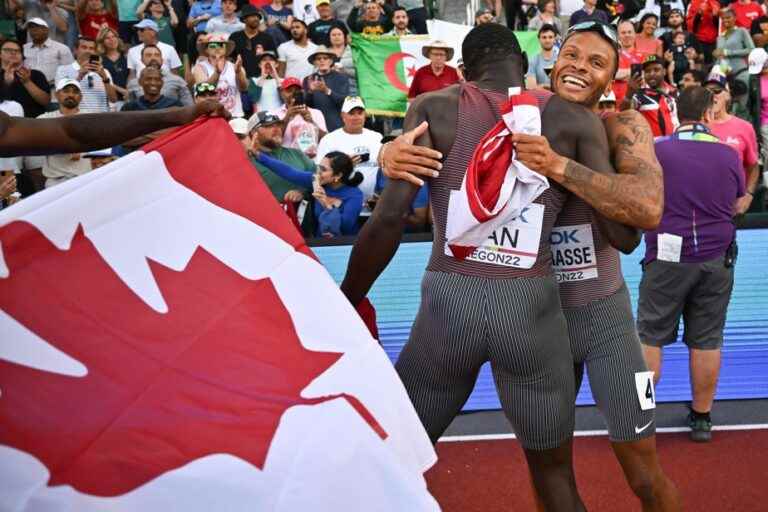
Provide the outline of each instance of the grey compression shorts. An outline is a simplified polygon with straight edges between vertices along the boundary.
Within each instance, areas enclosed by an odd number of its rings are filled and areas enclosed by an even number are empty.
[[[566,326],[559,299],[558,286],[552,277],[540,278],[492,279],[449,273],[427,271],[422,282],[421,305],[408,341],[395,366],[433,443],[442,435],[469,397],[482,364],[490,360],[498,394],[505,413],[523,447],[532,450],[543,450],[558,447],[572,435],[574,424],[574,392],[573,361],[568,342]]]
[[[642,375],[647,369],[633,318],[630,297],[625,284],[615,294],[578,308],[565,309],[571,347],[578,374],[586,366],[593,397],[607,424],[611,441],[618,442],[638,440],[655,434],[654,415],[655,409],[642,410],[639,394],[645,395],[649,384],[648,376]]]

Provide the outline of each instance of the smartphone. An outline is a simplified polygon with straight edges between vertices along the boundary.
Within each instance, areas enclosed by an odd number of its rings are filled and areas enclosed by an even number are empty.
[[[101,62],[101,58],[99,55],[93,54],[89,56],[89,63],[94,64],[100,64]]]
[[[301,106],[305,105],[305,99],[304,92],[300,90],[294,93],[293,98],[293,105],[296,106]]]
[[[363,153],[358,155],[360,158],[361,163],[364,162],[368,162],[370,158],[370,153]]]
[[[631,76],[636,76],[634,75],[642,74],[642,64],[637,63],[639,64],[631,64]]]

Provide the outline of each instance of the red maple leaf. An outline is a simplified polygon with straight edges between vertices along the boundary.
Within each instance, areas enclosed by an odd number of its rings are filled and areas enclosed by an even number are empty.
[[[340,358],[340,354],[305,350],[300,342],[290,317],[269,279],[247,280],[202,249],[196,251],[185,270],[177,272],[150,261],[151,268],[170,310],[165,314],[156,313],[123,284],[79,228],[68,251],[60,251],[32,225],[19,221],[0,227],[0,239],[10,276],[0,280],[0,308],[52,345],[84,364],[88,370],[86,377],[73,377],[42,371],[0,360],[0,443],[32,454],[50,469],[50,485],[68,485],[91,495],[112,496],[126,493],[164,473],[208,454],[229,453],[262,468],[282,414],[293,405],[317,403],[339,397],[303,399],[299,392]],[[343,395],[382,438],[387,436],[366,408],[353,397]]]

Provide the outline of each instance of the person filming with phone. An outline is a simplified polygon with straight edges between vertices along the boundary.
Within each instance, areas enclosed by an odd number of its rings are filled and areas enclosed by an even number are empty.
[[[271,112],[283,121],[284,125],[283,146],[290,148],[298,149],[308,157],[314,159],[317,154],[318,143],[327,132],[325,119],[321,111],[307,106],[305,96],[300,79],[293,77],[286,77],[281,82],[279,92],[284,105]]]
[[[338,59],[337,55],[331,50],[324,46],[319,46],[308,58],[309,63],[315,67],[315,72],[304,78],[303,85],[307,106],[315,108],[322,112],[329,132],[342,127],[341,108],[350,91],[350,80],[347,75],[333,69],[333,65]]]
[[[117,102],[117,92],[112,83],[112,78],[110,74],[102,65],[101,58],[97,53],[95,40],[84,37],[79,37],[75,53],[75,62],[58,68],[56,74],[56,83],[64,79],[71,79],[79,82],[82,93],[82,99],[80,106],[80,113],[96,113],[107,112],[111,110],[110,103]]]

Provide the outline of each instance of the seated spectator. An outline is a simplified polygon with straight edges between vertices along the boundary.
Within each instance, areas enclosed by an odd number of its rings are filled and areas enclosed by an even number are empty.
[[[381,145],[382,135],[377,132],[364,128],[366,117],[365,105],[360,97],[348,97],[342,107],[342,127],[329,133],[321,139],[315,159],[315,163],[320,163],[322,156],[334,151],[339,151],[351,157],[356,170],[362,174],[363,180],[360,185],[360,189],[366,199],[373,196],[378,168],[377,158]],[[363,215],[370,215],[370,209],[366,208]]]
[[[308,39],[307,26],[302,20],[294,19],[291,25],[291,40],[280,45],[277,50],[279,62],[279,68],[281,76],[293,76],[302,80],[313,72],[313,66],[307,59],[316,51],[318,47]]]
[[[408,27],[409,25],[409,21],[406,9],[398,6],[393,9],[392,20],[393,28],[384,35],[399,37],[407,36],[412,34]]]
[[[254,77],[250,78],[248,92],[250,98],[256,112],[261,111],[271,111],[280,108],[282,101],[279,91],[280,82],[281,78],[278,73],[276,55],[270,51],[266,51],[257,57],[261,70],[258,78]]]
[[[650,55],[655,55],[660,58],[663,56],[663,46],[662,41],[656,38],[655,33],[658,23],[658,17],[652,13],[646,13],[641,18],[639,24],[639,31],[636,35],[635,40],[635,49],[642,57],[644,61]]]
[[[26,22],[27,34],[27,42],[24,46],[24,65],[30,69],[37,70],[44,74],[49,83],[54,82],[56,70],[59,66],[72,63],[74,59],[71,52],[67,46],[50,38],[48,23],[39,18],[31,18]]]
[[[78,0],[77,7],[77,15],[81,37],[95,40],[102,28],[106,26],[114,30],[118,31],[118,23],[116,11],[116,2],[110,2],[110,7],[105,9],[104,0]]]
[[[124,43],[120,38],[118,33],[109,27],[102,29],[96,42],[97,50],[102,59],[102,64],[109,73],[112,78],[113,86],[116,90],[119,101],[124,101],[128,95],[127,85],[128,85],[129,70],[127,66],[126,48]]]
[[[763,48],[756,48],[750,53],[749,60],[750,85],[749,92],[749,102],[751,119],[754,131],[759,135],[759,147],[763,162],[768,162],[768,52]]]
[[[26,117],[35,117],[45,112],[50,99],[50,86],[44,74],[40,71],[28,68],[23,63],[24,58],[22,45],[17,41],[8,39],[0,44],[0,63],[2,67],[3,75],[4,100],[15,101],[21,105]]]
[[[161,95],[166,98],[179,102],[182,106],[193,105],[193,99],[185,80],[173,73],[168,72],[163,66],[163,57],[159,48],[155,45],[145,45],[142,49],[141,56],[143,67],[153,67],[162,71],[162,84]],[[127,85],[127,99],[133,101],[137,101],[144,91],[138,78],[132,78]]]
[[[248,130],[248,121],[243,118],[233,118],[228,123],[231,128],[245,150],[246,154],[250,156],[250,152],[252,143]]]
[[[331,152],[323,157],[317,167],[317,174],[296,169],[258,151],[257,161],[291,182],[304,187],[313,187],[312,195],[314,199],[313,213],[316,224],[314,235],[330,238],[345,235],[357,234],[359,227],[357,220],[362,208],[362,194],[357,186],[363,180],[359,172],[353,172],[352,162],[348,155],[340,152]]]
[[[405,9],[409,22],[410,31],[415,34],[426,34],[428,33],[426,21],[427,21],[428,14],[423,0],[399,0],[396,4]]]
[[[349,95],[354,96],[358,94],[356,74],[356,70],[349,41],[349,36],[345,27],[332,27],[328,35],[330,43],[329,49],[334,53],[337,59],[334,65],[336,70],[346,75],[349,79]]]
[[[101,63],[101,57],[97,54],[95,41],[80,36],[75,53],[75,60],[72,64],[58,67],[56,75],[56,83],[65,78],[79,81],[82,98],[79,104],[79,113],[96,113],[107,112],[111,110],[110,103],[117,102],[117,92],[113,85],[111,76]]]
[[[319,19],[319,14],[316,8],[316,0],[293,0],[292,2],[293,18],[301,21],[307,26],[318,19]]]
[[[360,2],[354,6],[350,12],[347,20],[347,24],[351,31],[368,35],[376,35],[381,36],[392,29],[391,15],[392,9],[388,4],[374,1],[370,1],[365,3]]]
[[[142,93],[137,99],[126,102],[120,111],[135,111],[154,110],[173,107],[181,107],[182,103],[178,99],[165,96],[162,92],[164,79],[161,68],[154,65],[147,65],[141,72],[138,80]],[[147,49],[151,50],[151,46]]]
[[[267,33],[274,41],[276,46],[289,40],[291,23],[293,19],[293,10],[285,6],[283,0],[273,0],[263,8],[264,14],[266,15]]]
[[[315,173],[315,164],[304,155],[301,151],[283,146],[283,123],[278,117],[266,112],[257,112],[248,121],[248,132],[253,145],[258,151],[294,168],[310,173]],[[312,190],[311,184],[307,187],[299,185],[274,172],[253,156],[252,162],[277,201],[282,202],[298,202],[308,190]]]
[[[538,5],[538,13],[528,22],[528,30],[540,30],[543,26],[548,25],[554,26],[558,34],[563,34],[563,24],[557,11],[557,4],[555,0],[539,0]]]
[[[734,213],[738,215],[745,213],[750,207],[759,177],[759,170],[758,161],[759,157],[756,132],[750,123],[728,112],[731,96],[728,82],[722,74],[712,73],[703,86],[713,94],[712,117],[708,125],[712,133],[719,138],[721,142],[733,148],[739,156],[740,165],[746,185],[747,194],[739,198]]]
[[[307,106],[315,108],[322,112],[329,131],[336,130],[342,126],[341,115],[341,108],[349,92],[349,80],[347,76],[333,69],[333,65],[336,59],[336,55],[325,47],[320,45],[307,60],[315,67],[315,72],[303,80],[303,85]]]
[[[244,24],[244,28],[240,31],[235,32],[231,34],[229,40],[234,42],[236,54],[241,58],[244,66],[247,77],[255,77],[259,76],[260,70],[258,63],[258,56],[265,51],[277,52],[277,48],[272,37],[261,31],[261,26],[263,18],[262,12],[247,3],[242,9],[240,15],[240,19]]]
[[[699,50],[707,63],[711,63],[713,51],[715,49],[718,33],[718,13],[720,9],[720,3],[716,0],[691,0],[688,9],[686,17],[687,30],[693,33],[699,45]]]
[[[196,83],[205,82],[216,86],[218,100],[233,117],[242,117],[244,114],[240,92],[248,90],[248,81],[242,65],[242,59],[238,56],[234,64],[226,58],[234,51],[235,46],[233,42],[228,40],[226,34],[209,34],[205,41],[205,51],[207,59],[198,63],[193,69],[193,75]]]
[[[655,138],[672,134],[679,124],[676,116],[675,89],[665,82],[666,64],[663,60],[654,55],[649,55],[643,63],[643,76],[635,75],[630,80],[626,95],[621,106],[621,110],[633,109],[638,111],[644,116],[650,127]],[[641,86],[644,80],[645,87]]]
[[[526,76],[526,86],[530,89],[540,88],[550,90],[550,74],[557,58],[554,46],[558,35],[553,25],[544,25],[539,29],[538,38],[541,51],[530,59],[528,69]]]
[[[142,19],[146,18],[155,22],[159,29],[157,37],[159,41],[171,46],[175,46],[175,41],[173,33],[179,23],[178,16],[170,0],[143,0],[136,10],[137,18]]]
[[[493,13],[493,10],[487,7],[480,7],[475,14],[475,27],[483,24],[492,23],[496,21]]]
[[[572,13],[570,17],[569,26],[573,26],[586,21],[598,21],[607,24],[611,23],[608,14],[604,11],[596,7],[597,3],[597,0],[584,0],[584,4],[582,8]]]
[[[218,95],[217,96],[216,86],[207,82],[202,82],[195,85],[193,89],[194,96],[194,100],[195,104],[207,101],[211,99],[216,99]]]
[[[768,16],[763,15],[753,21],[751,26],[750,33],[756,47],[762,47],[768,44]]]
[[[701,70],[689,70],[683,74],[681,81],[680,79],[679,90],[681,91],[690,87],[697,86],[702,86],[706,78],[704,74]]]
[[[317,45],[328,45],[328,37],[330,29],[334,27],[340,27],[346,31],[347,29],[344,23],[336,18],[334,11],[329,0],[317,0],[316,8],[318,12],[319,18],[312,22],[308,27],[308,34],[311,41]]]
[[[695,46],[697,42],[693,34],[685,30],[683,10],[678,9],[672,9],[669,14],[667,21],[667,27],[663,28],[664,31],[659,38],[662,42],[662,50],[665,52],[671,49],[672,45],[672,39],[676,33],[681,32],[685,33],[685,46]]]
[[[278,116],[284,122],[283,146],[300,150],[309,158],[314,158],[317,153],[318,142],[327,132],[324,115],[319,110],[306,106],[306,98],[300,81],[293,77],[287,77],[282,81],[280,93],[284,104],[272,113]]]
[[[173,46],[169,45],[158,40],[158,26],[153,20],[145,19],[133,26],[138,32],[138,36],[141,43],[130,48],[127,55],[127,59],[128,67],[133,77],[138,75],[145,65],[141,61],[141,52],[145,44],[158,46],[163,55],[163,65],[166,71],[178,71],[182,64],[178,54]]]
[[[223,33],[230,34],[244,29],[244,23],[238,17],[236,13],[237,9],[237,0],[221,0],[221,14],[208,20],[206,27],[206,32],[211,33]]]
[[[421,67],[417,71],[412,81],[408,94],[408,98],[412,99],[423,93],[439,90],[443,88],[458,82],[459,78],[456,69],[446,64],[453,58],[454,50],[451,46],[442,41],[436,40],[422,47],[422,55],[426,58],[430,60],[430,64]]]
[[[759,18],[765,14],[762,6],[758,3],[751,0],[737,0],[729,4],[730,9],[734,12],[736,20],[736,26],[740,27],[746,30],[751,30],[752,24],[755,20]]]
[[[733,10],[725,7],[721,11],[720,18],[722,23],[723,31],[721,35],[717,37],[717,46],[712,55],[727,72],[744,85],[744,89],[748,88],[749,78],[747,70],[747,58],[754,46],[752,39],[747,30],[736,25],[736,18]],[[746,99],[737,98],[744,107],[746,104]]]
[[[52,40],[62,44],[67,44],[67,33],[70,29],[69,20],[70,17],[68,11],[62,7],[62,3],[58,0],[51,0],[47,2],[43,1],[37,2],[25,2],[26,6],[25,13],[27,24],[31,21],[36,18],[45,22],[45,26],[49,29],[48,37]]]
[[[43,156],[24,157],[24,166],[28,173],[37,179],[45,178],[44,187],[48,188],[67,180],[92,171],[91,161],[87,158],[83,158],[81,152],[72,154],[62,154]],[[57,111],[44,113],[39,116],[40,119],[57,118],[63,116],[76,115],[80,113],[80,105],[83,99],[82,90],[82,85],[79,81],[71,79],[63,79],[56,82],[56,97],[59,107]]]
[[[634,24],[629,20],[624,20],[618,23],[619,55],[619,65],[613,81],[612,89],[619,105],[624,101],[628,86],[628,82],[631,77],[633,67],[640,67],[643,61],[643,57],[635,48],[635,42],[636,36]],[[639,70],[634,73],[640,75],[637,80],[642,81],[642,71]]]
[[[221,14],[221,0],[193,0],[187,16],[187,27],[195,32],[211,32],[207,30],[207,22],[212,18]]]

